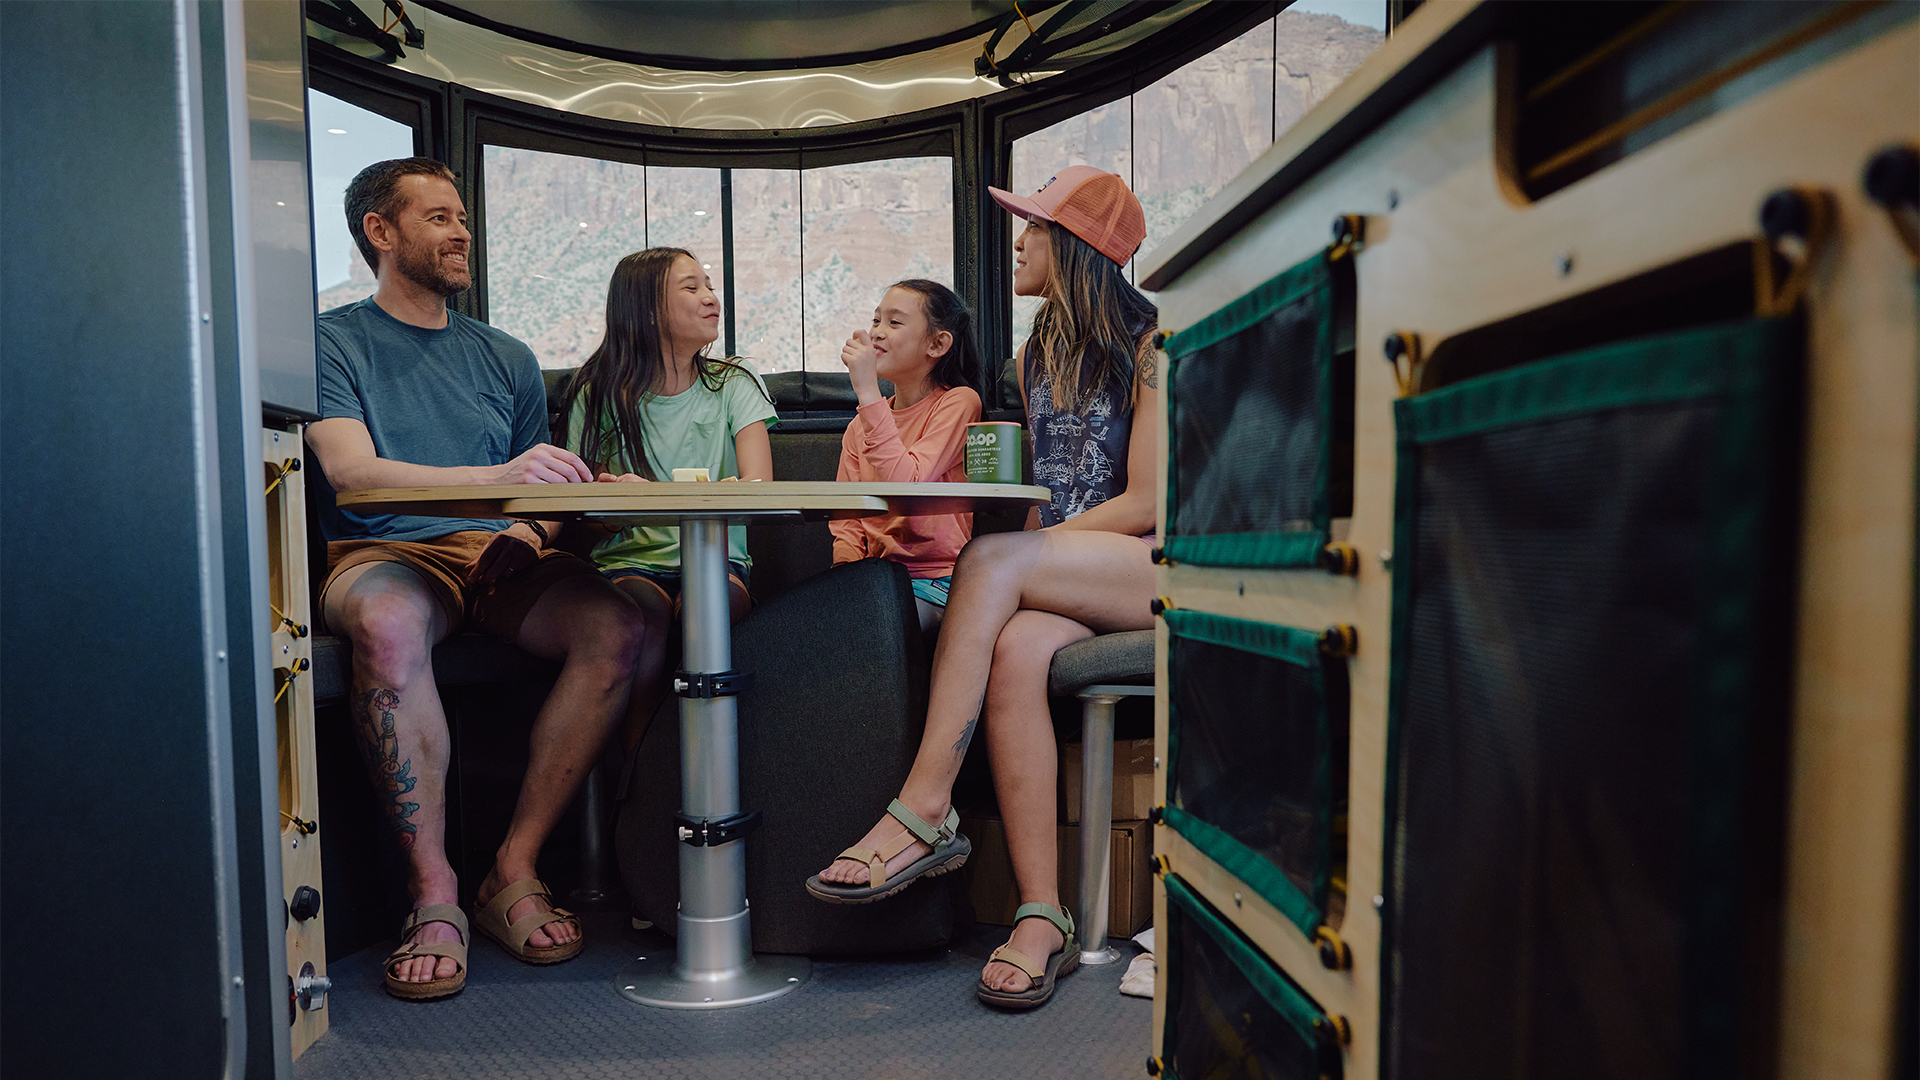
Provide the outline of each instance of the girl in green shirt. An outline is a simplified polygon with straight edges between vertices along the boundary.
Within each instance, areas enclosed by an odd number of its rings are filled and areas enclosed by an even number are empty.
[[[713,480],[770,480],[773,473],[767,427],[775,421],[775,409],[759,375],[736,361],[707,355],[719,334],[720,304],[698,259],[681,248],[652,248],[623,257],[612,276],[606,305],[606,337],[571,380],[564,400],[565,445],[579,454],[602,481],[671,480],[675,468],[703,468]],[[678,614],[681,573],[677,526],[619,528],[597,542],[591,555],[602,573],[639,605],[648,626],[636,669],[625,746],[628,758],[664,693],[667,644]],[[737,622],[748,610],[749,563],[743,527],[728,528],[730,616]]]

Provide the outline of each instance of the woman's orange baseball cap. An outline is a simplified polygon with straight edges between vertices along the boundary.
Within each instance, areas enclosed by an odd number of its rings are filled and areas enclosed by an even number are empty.
[[[1079,164],[1056,172],[1032,197],[1023,197],[989,186],[989,194],[1000,206],[1018,217],[1061,225],[1122,267],[1133,256],[1145,237],[1144,215],[1140,203],[1118,175]]]

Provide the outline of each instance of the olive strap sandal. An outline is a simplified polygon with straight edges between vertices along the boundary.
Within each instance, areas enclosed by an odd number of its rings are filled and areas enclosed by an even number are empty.
[[[890,803],[888,813],[906,827],[906,831],[876,850],[857,846],[846,849],[837,858],[867,863],[869,881],[866,886],[851,886],[825,880],[819,875],[811,876],[805,884],[808,891],[824,901],[842,904],[862,904],[881,900],[902,891],[920,877],[933,877],[962,867],[971,851],[970,839],[958,832],[959,818],[956,810],[950,808],[943,823],[937,828],[928,824],[897,798]],[[889,878],[885,863],[910,846],[916,840],[928,844],[933,850],[902,869],[896,877]]]
[[[453,995],[465,987],[468,969],[469,924],[466,915],[458,906],[450,904],[429,904],[412,911],[403,923],[400,945],[384,960],[385,988],[390,995],[407,1000],[429,1000]],[[460,966],[453,976],[421,982],[404,981],[395,977],[393,969],[397,964],[420,957],[451,958]],[[460,936],[459,942],[419,943],[410,939],[422,925],[440,921],[454,927]]]
[[[549,889],[537,879],[529,878],[507,886],[476,912],[477,927],[480,932],[493,939],[517,959],[534,964],[550,964],[567,960],[578,954],[584,946],[583,933],[568,942],[543,948],[528,946],[528,940],[533,932],[550,923],[567,921],[579,931],[581,924],[577,917],[554,904]],[[546,900],[550,910],[535,910],[508,924],[507,914],[512,905],[531,895],[538,895]]]
[[[1028,975],[1031,984],[1025,991],[1009,992],[990,988],[982,978],[977,987],[977,996],[984,1003],[1002,1008],[1021,1010],[1035,1008],[1047,1002],[1053,994],[1057,980],[1078,968],[1080,956],[1071,915],[1046,903],[1030,902],[1017,908],[1015,924],[1030,917],[1044,918],[1061,931],[1064,940],[1060,950],[1049,954],[1043,963],[1038,963],[1009,944],[997,948],[990,956],[989,963],[998,961],[1010,964]]]

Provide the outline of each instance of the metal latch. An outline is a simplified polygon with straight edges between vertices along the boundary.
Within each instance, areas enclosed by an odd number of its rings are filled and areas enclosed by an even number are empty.
[[[763,824],[762,811],[752,810],[716,818],[694,818],[682,812],[676,812],[677,834],[680,841],[691,846],[717,846],[743,838]]]
[[[310,1011],[324,1009],[325,999],[331,988],[330,978],[317,973],[313,962],[305,962],[294,982],[294,996],[299,1008],[303,1011]]]
[[[674,676],[674,690],[679,696],[693,698],[706,698],[739,695],[751,686],[751,673],[734,670],[720,672],[697,672],[677,671]]]

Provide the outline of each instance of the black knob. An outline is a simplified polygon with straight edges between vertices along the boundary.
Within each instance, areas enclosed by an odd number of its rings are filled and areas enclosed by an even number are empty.
[[[1150,1076],[1157,1077],[1161,1075],[1162,1068],[1159,1058],[1148,1058],[1146,1064],[1146,1070]]]
[[[1339,215],[1333,221],[1331,231],[1334,244],[1347,243],[1357,243],[1363,240],[1365,228],[1365,218],[1359,215]]]
[[[1760,224],[1763,232],[1770,240],[1777,240],[1785,236],[1805,236],[1810,225],[1812,210],[1803,194],[1791,188],[1784,188],[1774,192],[1767,197],[1760,210]]]
[[[1873,200],[1889,210],[1900,205],[1911,207],[1920,206],[1920,150],[1912,146],[1893,146],[1881,150],[1869,161],[1863,176],[1863,186]]]
[[[1156,545],[1151,548],[1150,556],[1151,561],[1155,564],[1161,564],[1166,562],[1165,551],[1163,546]]]
[[[1411,343],[1407,335],[1401,332],[1396,332],[1387,336],[1383,344],[1383,349],[1386,359],[1390,362],[1397,362],[1411,353]]]
[[[289,912],[294,919],[304,922],[318,916],[321,906],[321,896],[318,890],[308,885],[302,885],[296,889],[288,906]]]
[[[1158,617],[1165,611],[1165,606],[1162,600],[1156,597],[1150,600],[1150,610],[1152,615]]]

